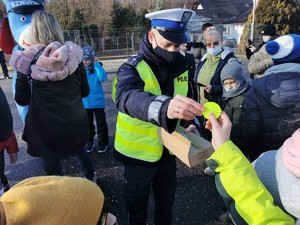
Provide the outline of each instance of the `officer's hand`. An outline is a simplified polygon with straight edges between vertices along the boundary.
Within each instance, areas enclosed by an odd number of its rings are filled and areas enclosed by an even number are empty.
[[[209,115],[209,119],[206,123],[205,128],[210,130],[212,134],[212,141],[211,141],[214,148],[216,150],[224,143],[230,139],[230,136],[232,124],[230,120],[225,112],[222,112],[220,118],[219,116],[218,121],[215,117],[213,113],[210,113]]]
[[[204,107],[199,103],[190,98],[180,95],[176,95],[170,102],[167,112],[167,116],[169,119],[173,119],[177,118],[187,120],[192,120],[197,116],[201,116],[204,109]]]

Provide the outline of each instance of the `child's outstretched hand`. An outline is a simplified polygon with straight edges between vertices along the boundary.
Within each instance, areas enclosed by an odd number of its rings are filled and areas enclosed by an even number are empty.
[[[10,164],[14,164],[17,160],[18,153],[8,153],[10,160]]]
[[[230,120],[225,112],[222,112],[220,118],[219,116],[218,121],[215,117],[213,113],[210,113],[209,115],[209,119],[206,123],[205,128],[210,130],[212,134],[212,139],[211,141],[213,146],[215,150],[217,149],[224,143],[230,139],[230,136],[232,124]]]

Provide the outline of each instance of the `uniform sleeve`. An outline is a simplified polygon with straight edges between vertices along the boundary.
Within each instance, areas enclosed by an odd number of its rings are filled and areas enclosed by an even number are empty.
[[[98,80],[101,82],[105,81],[106,79],[107,81],[107,74],[105,70],[103,68],[99,62],[95,62],[94,66],[96,73],[98,77]]]
[[[237,147],[230,141],[226,141],[220,148],[215,151],[207,161],[208,166],[214,171],[216,172],[215,181],[218,191],[224,200],[227,207],[232,218],[235,223],[240,225],[244,224],[259,225],[273,224],[280,225],[291,225],[296,223],[294,221],[290,216],[286,214],[278,207],[273,204],[273,198],[261,182],[258,177],[254,169],[250,163]]]
[[[155,124],[161,127],[162,121],[162,114],[166,114],[164,104],[168,104],[171,97],[163,95],[158,96],[154,95],[149,92],[144,92],[144,81],[140,77],[136,69],[132,66],[126,63],[124,63],[119,69],[117,73],[118,82],[115,87],[116,89],[115,102],[118,110],[135,118]]]
[[[26,75],[20,72],[17,72],[16,82],[15,87],[15,100],[17,103],[18,104],[22,106],[26,106],[30,103],[31,97],[31,90],[30,83]]]

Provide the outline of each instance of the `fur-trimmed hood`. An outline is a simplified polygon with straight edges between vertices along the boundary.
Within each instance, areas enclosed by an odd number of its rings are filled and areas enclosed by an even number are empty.
[[[33,79],[41,81],[53,81],[62,80],[73,73],[77,68],[82,58],[82,51],[81,47],[73,43],[68,41],[63,44],[56,42],[51,43],[47,46],[43,45],[34,45],[27,48],[23,51],[16,51],[12,56],[10,60],[10,65],[16,68],[20,72],[27,75],[30,67],[31,71],[30,75]],[[37,60],[35,64],[30,65],[35,55],[44,48],[45,48],[42,54]]]

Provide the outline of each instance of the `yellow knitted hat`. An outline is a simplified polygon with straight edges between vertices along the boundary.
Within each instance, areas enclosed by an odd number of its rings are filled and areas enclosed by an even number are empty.
[[[82,178],[73,177],[43,176],[41,177],[33,177],[20,182],[14,186],[0,198],[5,215],[7,225],[76,225],[96,225],[99,219],[103,206],[104,200],[104,196],[101,190],[97,185],[90,181]]]

